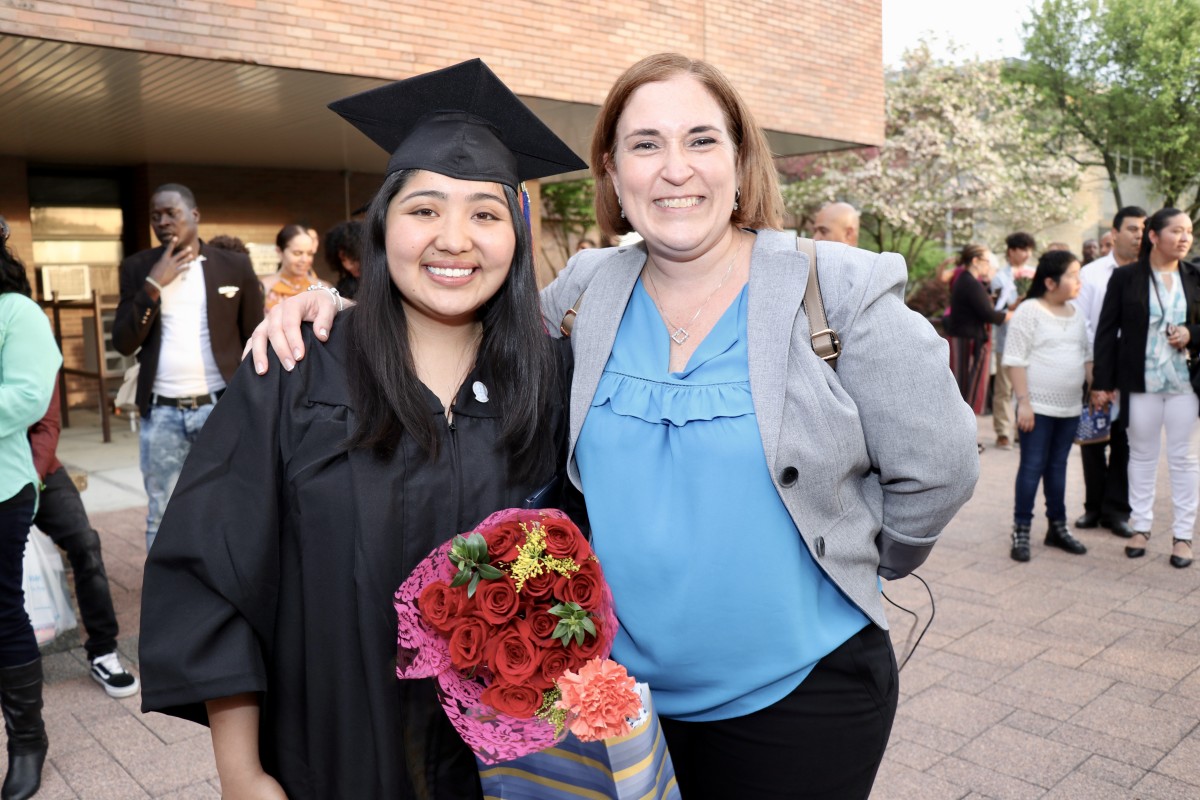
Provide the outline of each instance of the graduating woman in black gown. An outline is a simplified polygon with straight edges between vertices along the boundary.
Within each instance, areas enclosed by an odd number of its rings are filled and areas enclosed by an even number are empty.
[[[517,196],[519,181],[585,167],[481,62],[474,61],[347,98],[331,106],[394,155],[366,219],[361,288],[349,321],[298,365],[287,360],[264,379],[234,379],[188,458],[145,570],[140,648],[144,708],[210,724],[224,797],[353,798],[471,798],[481,796],[474,758],[450,725],[428,681],[399,681],[395,676],[396,622],[391,595],[413,568],[434,547],[501,508],[517,506],[553,479],[562,454],[567,357],[542,330],[528,231]]]

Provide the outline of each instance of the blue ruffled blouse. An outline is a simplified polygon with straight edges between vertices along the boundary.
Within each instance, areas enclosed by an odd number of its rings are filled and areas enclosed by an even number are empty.
[[[695,351],[683,373],[668,373],[670,341],[659,313],[639,280],[631,297],[577,443],[575,455],[586,492],[593,543],[614,594],[620,626],[612,656],[653,689],[656,708],[665,717],[691,721],[728,719],[763,709],[793,692],[818,662],[869,623],[867,617],[843,595],[815,564],[771,481],[750,392],[747,340],[747,285]]]

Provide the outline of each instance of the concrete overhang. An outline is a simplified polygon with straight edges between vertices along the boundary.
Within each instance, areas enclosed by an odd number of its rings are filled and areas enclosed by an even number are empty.
[[[210,60],[0,34],[0,155],[22,158],[33,164],[77,164],[119,166],[158,163],[382,173],[387,157],[365,137],[325,107],[330,101],[386,83],[379,79],[229,61]],[[598,105],[575,103],[526,96],[521,99],[585,159]],[[777,155],[794,155],[852,147],[853,143],[776,131],[766,132]]]

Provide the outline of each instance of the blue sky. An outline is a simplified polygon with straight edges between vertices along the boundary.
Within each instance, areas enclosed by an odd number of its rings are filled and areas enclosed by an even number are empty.
[[[923,35],[931,35],[935,54],[946,57],[946,43],[953,42],[962,47],[962,55],[969,57],[978,56],[985,59],[1020,56],[1021,52],[1021,24],[1029,15],[1030,0],[883,0],[883,59],[886,67],[898,66],[903,50],[917,43]]]

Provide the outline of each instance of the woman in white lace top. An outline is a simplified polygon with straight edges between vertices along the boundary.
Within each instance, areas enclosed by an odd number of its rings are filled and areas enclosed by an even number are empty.
[[[1019,306],[1009,324],[1003,366],[1008,367],[1017,400],[1017,425],[1021,432],[1020,465],[1016,479],[1011,558],[1018,561],[1030,560],[1029,538],[1038,483],[1042,484],[1049,524],[1044,543],[1078,555],[1086,552],[1085,546],[1072,536],[1066,522],[1065,491],[1067,462],[1081,413],[1081,386],[1091,379],[1092,351],[1083,316],[1068,301],[1078,295],[1080,263],[1074,253],[1053,250],[1042,255],[1025,302]]]

